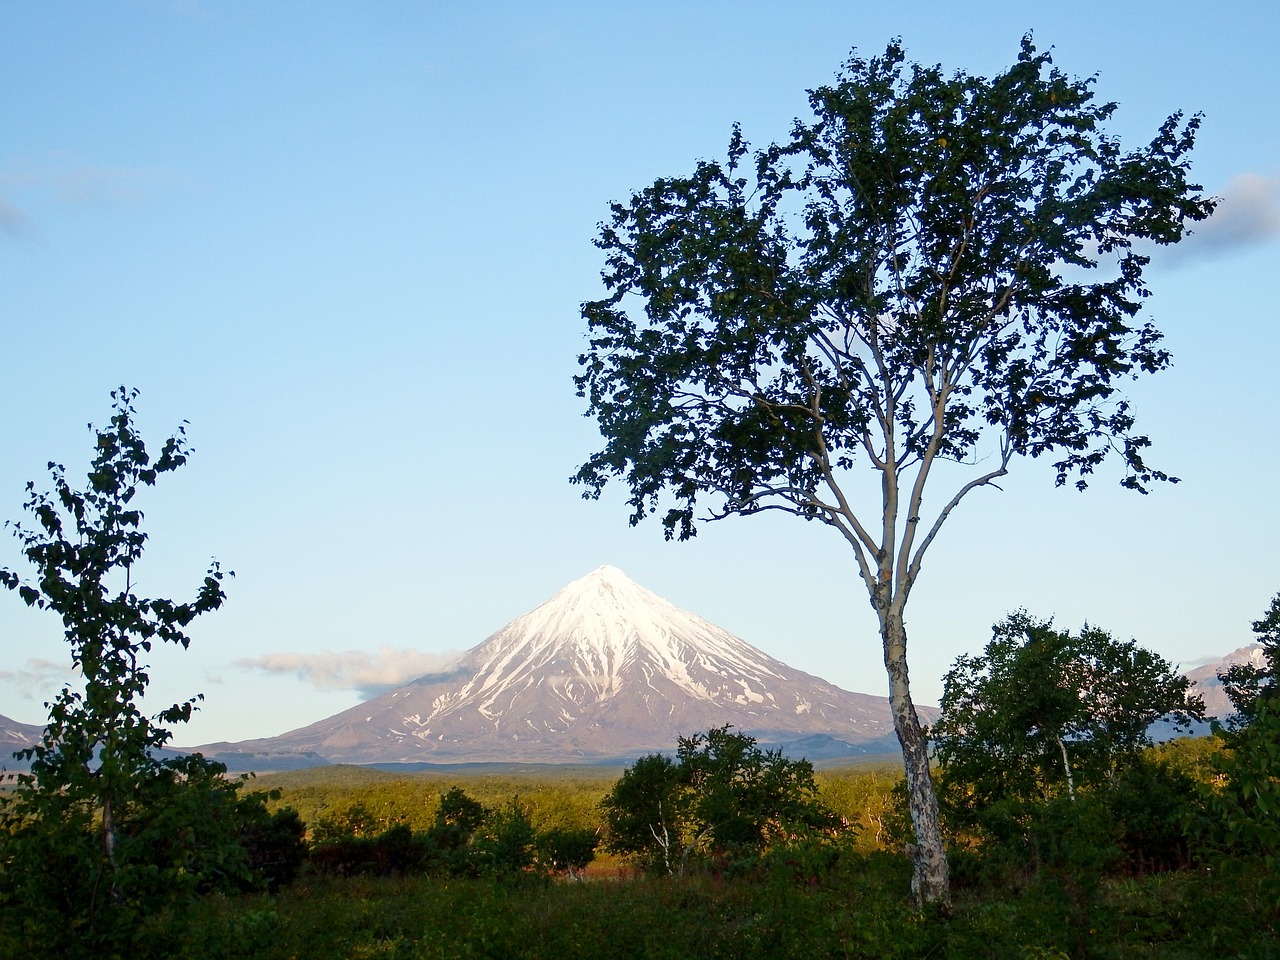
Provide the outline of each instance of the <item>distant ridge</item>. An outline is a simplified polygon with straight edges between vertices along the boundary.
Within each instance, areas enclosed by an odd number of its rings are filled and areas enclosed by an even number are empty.
[[[629,759],[647,752],[672,749],[678,737],[726,724],[753,735],[764,745],[808,746],[826,758],[897,750],[886,698],[850,692],[782,663],[720,628],[641,587],[615,567],[603,566],[563,588],[546,602],[499,630],[444,672],[423,677],[342,713],[275,738],[206,745],[198,749],[219,756],[234,752],[259,758],[260,768],[306,753],[335,763],[594,762]],[[929,721],[937,714],[926,707],[921,713]]]
[[[11,751],[23,749],[32,745],[40,740],[44,730],[43,726],[21,723],[0,714],[0,766],[13,766],[4,762],[11,758]]]
[[[24,750],[33,744],[37,744],[45,733],[45,728],[32,723],[21,723],[0,714],[0,768],[4,771],[24,771],[28,765],[14,758],[15,751]]]
[[[604,566],[566,586],[548,601],[502,628],[442,673],[425,676],[340,714],[277,737],[176,749],[196,750],[227,763],[232,770],[278,771],[339,763],[437,768],[479,764],[620,763],[647,752],[673,749],[676,737],[728,723],[791,755],[818,761],[898,751],[885,699],[847,691],[781,663],[734,636],[635,584],[615,567]],[[1186,672],[1205,701],[1208,716],[1222,718],[1233,711],[1216,674],[1237,663],[1262,664],[1262,647],[1254,643]],[[11,754],[40,741],[44,727],[0,716],[0,768],[25,769]],[[936,709],[919,708],[925,723],[936,719]]]

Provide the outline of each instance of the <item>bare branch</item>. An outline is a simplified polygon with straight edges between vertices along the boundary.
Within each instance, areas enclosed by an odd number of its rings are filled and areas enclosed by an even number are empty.
[[[981,486],[992,485],[994,480],[1007,474],[1007,468],[1012,455],[1012,446],[1002,443],[1001,464],[999,468],[974,479],[962,487],[952,498],[938,515],[925,538],[920,544],[911,560],[905,583],[905,589],[908,594],[919,572],[923,556],[951,512],[969,492]]]

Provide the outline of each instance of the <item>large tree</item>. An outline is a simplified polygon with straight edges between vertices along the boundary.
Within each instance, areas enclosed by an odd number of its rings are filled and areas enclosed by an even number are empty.
[[[613,208],[595,243],[606,253],[605,298],[583,304],[590,340],[576,382],[606,441],[573,478],[595,497],[612,477],[629,486],[633,524],[661,509],[667,537],[690,538],[698,521],[775,509],[829,525],[849,543],[879,623],[895,727],[902,746],[916,837],[914,888],[923,900],[947,899],[948,879],[925,743],[910,691],[903,614],[926,552],[954,508],[972,491],[995,484],[1018,455],[1051,458],[1059,483],[1080,486],[1111,453],[1123,462],[1123,485],[1139,490],[1168,477],[1143,459],[1148,445],[1119,389],[1123,380],[1168,366],[1159,331],[1136,318],[1147,290],[1145,243],[1171,244],[1213,209],[1187,171],[1199,117],[1169,116],[1148,145],[1129,152],[1102,129],[1116,105],[1094,101],[1093,80],[1065,77],[1027,36],[1014,66],[991,79],[908,63],[897,41],[881,57],[849,59],[833,85],[811,91],[812,122],[796,122],[789,139],[754,153],[735,127],[725,162],[698,162],[691,176],[660,179]],[[937,481],[952,484],[926,516],[924,491],[941,460],[959,465]],[[878,479],[880,498],[858,501],[851,479],[869,468]]]

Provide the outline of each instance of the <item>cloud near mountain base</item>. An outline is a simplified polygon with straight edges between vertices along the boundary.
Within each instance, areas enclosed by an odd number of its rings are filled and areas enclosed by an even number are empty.
[[[256,670],[272,674],[291,674],[321,690],[353,690],[363,699],[372,699],[424,675],[439,672],[457,660],[462,652],[425,653],[420,651],[383,645],[376,651],[364,650],[329,651],[318,653],[279,652],[236,661],[234,665],[240,669]]]

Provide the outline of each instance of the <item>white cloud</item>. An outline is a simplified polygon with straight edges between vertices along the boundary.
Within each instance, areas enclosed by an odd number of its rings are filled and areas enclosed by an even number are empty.
[[[456,651],[434,654],[383,645],[378,651],[352,650],[311,654],[290,652],[273,653],[236,661],[234,666],[276,674],[292,674],[321,690],[354,690],[363,698],[370,699],[426,674],[439,672],[457,660],[461,653]]]
[[[1191,225],[1192,234],[1177,245],[1160,251],[1160,261],[1171,266],[1216,257],[1273,241],[1280,236],[1280,176],[1267,177],[1254,173],[1242,173],[1232,178],[1222,192],[1217,209],[1207,220]]]

